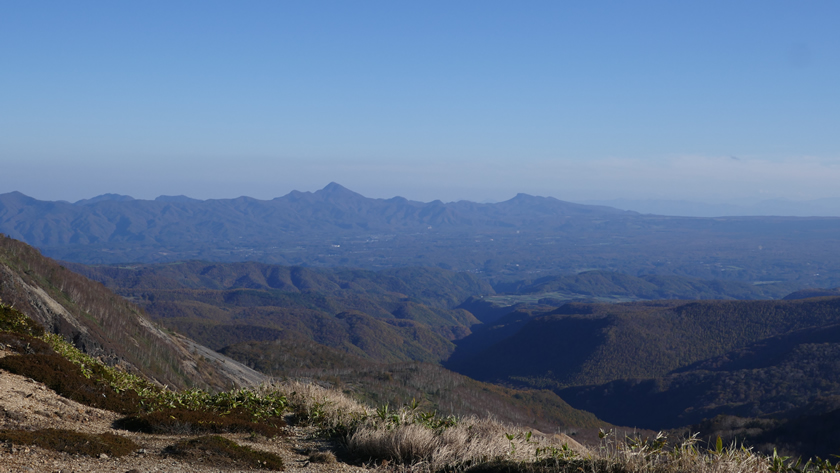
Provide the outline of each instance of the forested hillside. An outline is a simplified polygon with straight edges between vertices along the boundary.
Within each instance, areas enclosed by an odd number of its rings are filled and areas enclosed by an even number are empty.
[[[239,342],[304,338],[369,360],[383,362],[408,361],[439,361],[447,358],[454,349],[452,341],[467,335],[478,321],[469,311],[453,308],[472,294],[494,292],[487,283],[471,275],[434,268],[396,268],[376,272],[346,269],[317,269],[249,263],[220,264],[195,262],[165,265],[137,265],[130,267],[89,267],[71,265],[75,270],[105,284],[111,289],[143,306],[156,320],[216,350]]]
[[[824,455],[836,448],[827,439],[838,438],[840,431],[820,422],[823,438],[816,439],[803,425],[823,416],[834,416],[840,405],[830,400],[840,396],[840,296],[814,298],[758,301],[655,301],[614,304],[592,303],[570,303],[555,309],[544,307],[521,308],[498,319],[460,341],[458,347],[446,366],[476,379],[516,386],[550,388],[577,409],[585,409],[612,423],[651,429],[675,428],[695,424],[691,429],[733,440],[745,440],[771,454],[775,446],[785,446],[788,451]],[[715,422],[709,420],[727,414],[730,420]],[[798,437],[813,439],[799,442]]]
[[[579,428],[603,427],[608,425],[589,413],[572,408],[554,392],[547,390],[528,390],[512,389],[477,381],[430,363],[376,363],[306,339],[292,339],[283,338],[273,341],[237,343],[220,350],[226,355],[264,373],[280,378],[317,380],[321,383],[331,385],[372,406],[388,405],[397,406],[418,402],[426,409],[446,415],[474,415],[483,416],[489,413],[498,420],[519,425],[527,425],[545,432]]]
[[[604,298],[632,300],[681,299],[734,299],[743,300],[780,298],[799,288],[795,284],[782,282],[759,284],[718,279],[714,280],[706,280],[673,275],[642,274],[638,276],[606,271],[595,270],[571,274],[547,276],[536,279],[505,282],[494,285],[494,289],[499,293],[516,294],[539,294],[543,297],[556,300],[592,298],[593,299]]]
[[[194,344],[164,331],[151,322],[140,308],[111,292],[101,285],[69,270],[52,260],[44,257],[34,248],[5,236],[0,236],[0,300],[30,317],[54,333],[60,334],[86,352],[143,373],[161,383],[176,387],[197,386],[216,388],[226,388],[236,384],[247,384],[259,381],[260,375],[244,368],[239,374],[221,369],[218,364],[200,356]]]
[[[675,370],[663,376],[649,379],[617,380],[603,385],[572,387],[557,391],[565,398],[572,400],[576,406],[598,413],[616,423],[629,423],[647,428],[672,428],[696,423],[723,414],[745,417],[758,417],[782,412],[807,405],[821,398],[840,394],[840,324],[803,329],[765,339],[719,356]]]
[[[482,380],[504,382],[515,381],[529,385],[560,387],[603,383],[622,378],[651,378],[766,338],[805,328],[840,323],[840,298],[827,298],[790,301],[660,301],[614,304],[595,304],[571,303],[534,317],[512,335],[479,351],[471,358],[452,366],[458,371]]]

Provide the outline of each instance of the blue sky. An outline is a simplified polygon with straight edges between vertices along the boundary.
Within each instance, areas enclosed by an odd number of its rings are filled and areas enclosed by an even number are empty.
[[[73,201],[112,191],[138,198],[183,194],[198,198],[277,197],[293,190],[317,190],[333,180],[370,197],[403,196],[418,200],[503,200],[521,192],[570,200],[670,198],[710,202],[744,202],[769,198],[808,199],[840,196],[840,1],[674,2],[484,2],[305,1],[193,2],[1,2],[0,12],[0,193],[17,190],[40,199]]]

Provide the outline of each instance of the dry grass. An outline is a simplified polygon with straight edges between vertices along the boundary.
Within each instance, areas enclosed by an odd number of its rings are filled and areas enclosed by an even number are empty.
[[[604,433],[599,445],[586,448],[560,436],[533,435],[529,432],[486,417],[442,418],[420,411],[415,404],[392,411],[385,407],[374,410],[363,406],[337,391],[299,382],[284,382],[266,386],[261,389],[278,390],[287,397],[298,421],[319,426],[326,432],[342,440],[348,453],[362,462],[375,465],[384,470],[416,473],[469,471],[474,473],[773,473],[840,472],[840,464],[818,459],[804,463],[781,457],[768,457],[735,444],[725,447],[720,444],[711,449],[700,447],[695,437],[672,443],[662,435],[649,439],[617,438],[611,433]]]
[[[358,428],[347,440],[348,450],[363,459],[370,460],[383,459],[399,463],[416,465],[433,472],[445,468],[462,467],[472,464],[500,459],[516,461],[527,461],[536,459],[536,451],[544,442],[538,442],[533,437],[526,439],[527,434],[490,419],[468,418],[461,420],[454,426],[443,429],[432,429],[424,425],[413,423],[397,425],[389,425],[378,422],[372,422]]]
[[[489,418],[470,417],[461,419],[443,418],[418,410],[416,405],[390,411],[385,407],[375,410],[364,406],[338,391],[296,381],[287,381],[263,386],[264,390],[277,390],[286,396],[298,422],[319,426],[327,433],[340,437],[346,445],[348,452],[363,461],[386,461],[434,471],[444,468],[462,467],[479,462],[502,458],[523,461],[537,459],[538,450],[553,444],[559,450],[563,446],[545,437],[538,438],[521,430]]]
[[[309,461],[313,463],[332,464],[336,463],[337,461],[335,454],[329,451],[317,451],[310,453],[308,457]]]
[[[634,438],[612,439],[610,434],[605,434],[596,457],[607,471],[634,473],[650,472],[655,473],[676,473],[680,472],[703,473],[735,473],[768,472],[771,462],[765,457],[734,444],[726,448],[719,444],[716,450],[699,449],[696,437],[688,438],[669,447],[666,438],[660,434],[652,439],[642,439]],[[562,467],[553,471],[565,471]]]
[[[417,425],[405,425],[390,429],[373,426],[362,427],[348,439],[348,448],[356,454],[375,460],[386,460],[397,465],[394,469],[413,472],[468,471],[475,473],[729,473],[762,473],[788,471],[837,471],[835,467],[821,470],[816,464],[810,468],[793,469],[790,464],[774,464],[772,460],[748,450],[734,446],[717,451],[705,451],[697,448],[693,438],[682,442],[671,448],[664,448],[664,444],[627,438],[616,442],[606,441],[597,449],[586,451],[574,451],[551,438],[529,436],[525,433],[507,434],[503,425],[487,419],[470,419],[444,431],[436,432]]]
[[[289,409],[293,412],[296,422],[304,424],[317,426],[326,432],[333,435],[342,435],[372,415],[373,411],[337,390],[329,389],[313,384],[296,381],[285,381],[266,384],[257,389],[262,391],[277,392],[286,397]]]

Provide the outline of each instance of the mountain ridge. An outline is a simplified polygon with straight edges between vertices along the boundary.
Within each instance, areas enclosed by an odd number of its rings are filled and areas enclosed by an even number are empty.
[[[478,274],[490,280],[534,279],[562,268],[569,272],[598,269],[638,276],[649,274],[674,275],[705,279],[723,279],[765,284],[769,281],[795,282],[797,288],[840,286],[840,259],[833,246],[840,237],[840,218],[751,217],[693,218],[646,215],[600,206],[590,206],[523,194],[496,204],[433,201],[426,203],[401,198],[371,199],[333,183],[315,192],[294,192],[268,201],[243,196],[233,199],[164,198],[153,200],[126,200],[125,196],[95,198],[83,205],[41,201],[16,192],[0,195],[0,232],[37,247],[49,257],[88,264],[175,262],[180,260],[257,261],[274,264],[325,267],[350,266],[371,269],[406,266],[433,266]]]

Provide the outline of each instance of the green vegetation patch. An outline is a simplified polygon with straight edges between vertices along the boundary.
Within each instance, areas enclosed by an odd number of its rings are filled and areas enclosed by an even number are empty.
[[[249,433],[253,432],[268,437],[272,437],[284,434],[283,428],[287,425],[281,417],[271,417],[255,422],[250,411],[243,408],[238,408],[225,413],[179,409],[163,409],[149,413],[133,415],[117,420],[115,424],[118,428],[131,431],[155,434],[193,434],[216,433],[231,433],[236,432]]]
[[[16,374],[29,377],[44,384],[60,395],[88,406],[105,409],[124,414],[137,413],[140,397],[133,391],[116,392],[112,387],[96,378],[90,378],[85,376],[79,367],[61,356],[53,354],[29,354],[8,356],[0,359],[0,368]]]
[[[255,450],[245,446],[241,446],[232,441],[220,436],[205,436],[178,442],[166,448],[164,453],[191,461],[208,464],[221,468],[225,466],[239,468],[246,467],[277,471],[284,469],[283,460],[278,456],[271,453]]]
[[[0,331],[10,332],[34,336],[42,336],[44,333],[44,328],[39,324],[13,308],[0,303]]]
[[[237,389],[213,394],[202,390],[171,391],[157,387],[144,379],[105,364],[81,352],[59,336],[50,334],[36,338],[19,332],[0,332],[0,343],[21,355],[6,356],[0,360],[0,368],[42,382],[61,396],[89,406],[130,415],[117,422],[119,426],[127,430],[154,433],[194,433],[253,432],[269,437],[281,435],[286,424],[282,417],[287,407],[287,398],[276,392],[259,393],[248,389]],[[2,305],[8,326],[31,327],[31,319]]]
[[[13,430],[0,430],[0,439],[14,444],[25,445],[34,445],[55,451],[92,456],[97,456],[105,454],[111,457],[120,457],[135,451],[140,447],[131,440],[121,436],[109,433],[95,434],[87,434],[69,430],[59,429],[45,429],[35,431]]]

